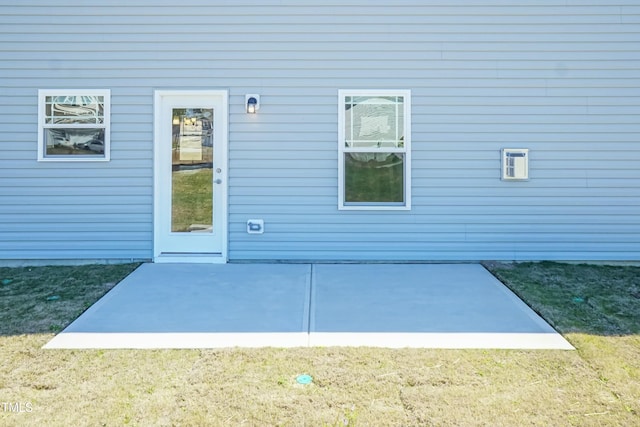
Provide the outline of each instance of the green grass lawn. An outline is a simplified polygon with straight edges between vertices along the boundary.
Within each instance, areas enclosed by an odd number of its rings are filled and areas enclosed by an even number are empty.
[[[454,426],[640,426],[640,294],[640,268],[592,266],[545,263],[504,264],[491,263],[486,266],[566,336],[578,351],[452,350],[348,348],[177,350],[41,350],[42,345],[129,272],[136,265],[64,267],[0,268],[0,362],[0,425],[172,426],[231,425],[271,426],[415,425]],[[295,380],[298,374],[312,374],[313,384],[299,385]]]

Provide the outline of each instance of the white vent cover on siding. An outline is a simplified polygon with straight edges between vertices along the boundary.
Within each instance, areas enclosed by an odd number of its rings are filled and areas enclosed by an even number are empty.
[[[528,180],[528,174],[529,166],[528,168],[529,150],[527,149],[508,149],[506,148],[502,150],[502,180]]]

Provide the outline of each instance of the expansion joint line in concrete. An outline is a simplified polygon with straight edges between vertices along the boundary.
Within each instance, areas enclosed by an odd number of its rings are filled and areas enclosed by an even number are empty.
[[[308,279],[308,292],[307,299],[306,303],[308,312],[306,320],[307,324],[307,346],[310,342],[311,331],[313,326],[313,316],[314,308],[313,304],[314,298],[314,291],[315,273],[314,264],[310,264],[310,267]]]

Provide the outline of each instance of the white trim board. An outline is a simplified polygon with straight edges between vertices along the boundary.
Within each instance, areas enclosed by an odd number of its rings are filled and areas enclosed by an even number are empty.
[[[164,349],[249,348],[280,347],[284,348],[301,347],[331,347],[421,348],[444,349],[536,349],[575,350],[560,334],[534,333],[311,333],[305,333],[61,333],[42,348],[49,349]]]

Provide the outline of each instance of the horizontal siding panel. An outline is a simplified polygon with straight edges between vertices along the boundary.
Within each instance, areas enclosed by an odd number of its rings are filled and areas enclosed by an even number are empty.
[[[292,168],[305,168],[298,172],[304,175],[305,171],[312,169],[326,169],[331,170],[335,169],[336,163],[336,157],[334,153],[327,151],[319,158],[306,157],[300,153],[298,158],[286,158],[289,156],[283,156],[285,159],[273,159],[269,158],[257,159],[250,158],[246,159],[231,159],[231,166],[237,170],[248,169],[263,168],[266,170],[275,170],[282,169],[286,172],[293,170],[294,174],[296,170]],[[327,160],[321,157],[329,157]]]
[[[622,188],[593,188],[587,187],[579,188],[571,187],[571,197],[566,196],[566,188],[558,186],[554,189],[550,189],[546,187],[532,186],[527,186],[526,190],[516,184],[515,186],[507,185],[511,183],[506,183],[502,186],[492,187],[487,187],[482,189],[482,196],[491,199],[497,198],[500,199],[504,198],[521,197],[526,193],[526,197],[548,197],[552,199],[560,197],[565,198],[582,197],[592,201],[604,197],[634,198],[634,196],[630,196],[628,189]],[[435,186],[419,187],[419,194],[413,196],[426,198],[437,197],[454,197],[458,198],[477,197],[479,192],[477,188],[461,187],[452,189]]]
[[[606,252],[591,251],[588,247],[580,247],[575,250],[557,251],[552,248],[547,248],[538,251],[528,250],[503,250],[484,247],[474,247],[470,248],[453,246],[446,250],[435,248],[431,250],[417,251],[413,250],[390,252],[385,259],[390,262],[432,262],[436,261],[449,262],[476,262],[487,259],[523,261],[530,260],[582,260],[586,259],[604,261],[637,260],[638,252],[630,252],[624,249],[614,250],[610,249]],[[329,262],[344,261],[369,261],[376,258],[377,254],[375,250],[370,251],[360,250],[355,251],[347,250],[324,251],[318,249],[312,253],[303,253],[297,252],[291,255],[289,259],[299,261],[325,261]],[[259,261],[272,258],[275,254],[271,251],[242,250],[247,254],[245,259]],[[484,257],[479,257],[480,253]]]
[[[130,185],[124,186],[125,181],[121,187],[116,186],[102,187],[98,189],[94,185],[90,186],[82,186],[62,187],[58,184],[53,186],[40,186],[0,187],[0,197],[5,196],[12,197],[35,198],[46,197],[53,198],[62,196],[84,198],[96,195],[97,190],[101,197],[148,197],[148,187],[139,185],[135,186]],[[110,182],[111,186],[114,183]]]
[[[385,42],[411,42],[440,43],[438,47],[443,49],[463,43],[467,43],[471,46],[481,43],[487,43],[494,46],[516,42],[527,43],[556,42],[560,46],[571,43],[582,46],[586,49],[595,50],[586,44],[593,41],[595,47],[620,41],[621,45],[611,45],[614,50],[624,49],[626,44],[639,41],[638,34],[621,28],[598,34],[580,34],[571,27],[569,31],[554,27],[547,27],[548,31],[526,33],[522,32],[508,33],[508,39],[503,31],[487,32],[477,26],[471,27],[467,26],[464,31],[454,32],[448,31],[449,26],[433,32],[433,24],[430,29],[412,32],[407,30],[404,25],[400,31],[392,32],[377,32],[372,26],[362,28],[357,32],[346,30],[327,32],[310,31],[264,32],[256,35],[257,31],[245,29],[227,32],[227,38],[232,39],[234,43],[251,43],[258,46],[268,43],[304,43],[322,41],[326,43],[338,43],[343,41],[347,35],[352,42],[370,43]],[[191,42],[196,38],[200,41],[216,42],[220,40],[220,33],[214,33],[203,27],[183,26],[178,30],[151,33],[150,29],[135,31],[130,28],[123,29],[119,32],[106,34],[86,33],[81,42],[129,42],[134,38],[141,43],[160,42]],[[0,32],[4,39],[13,43],[38,42],[54,45],[59,43],[79,41],[72,32],[55,32],[50,29],[49,32],[25,35],[15,30],[11,32]],[[559,49],[553,45],[550,49]]]
[[[36,241],[20,241],[10,242],[12,248],[16,251],[40,250],[50,252],[48,258],[54,258],[53,252],[68,250],[71,251],[76,251],[77,254],[86,253],[90,253],[98,248],[102,251],[107,250],[119,251],[127,250],[136,251],[149,250],[150,246],[148,238],[142,241],[128,241],[124,242],[118,241],[111,241],[97,243],[93,240],[88,238],[86,240],[70,241],[67,239],[63,241],[50,241],[39,239]],[[91,259],[94,256],[84,256]],[[12,256],[10,259],[16,259]]]
[[[586,235],[591,235],[603,237],[610,233],[620,235],[623,240],[628,238],[632,241],[639,237],[637,233],[632,235],[616,233],[620,228],[614,224],[600,224],[598,233],[593,233],[593,227],[588,224],[575,224],[575,227],[570,227],[566,224],[551,224],[547,223],[533,224],[497,224],[493,223],[481,224],[460,224],[456,223],[440,224],[423,223],[417,231],[415,224],[397,224],[393,231],[381,229],[376,233],[376,238],[381,240],[398,241],[400,236],[408,233],[416,236],[408,239],[428,240],[444,238],[448,235],[463,235],[465,240],[475,240],[477,236],[483,236],[482,241],[513,239],[520,236],[524,239],[536,238],[536,236],[543,236],[547,239],[558,233],[562,233],[563,238],[572,239],[581,239]],[[266,222],[271,232],[278,233],[300,234],[306,236],[307,240],[315,240],[314,236],[327,233],[348,233],[362,235],[371,231],[371,224],[363,223],[334,223],[322,224],[324,233],[311,232],[309,226],[284,222],[279,222],[275,220]],[[234,241],[253,241],[257,237],[247,234],[243,229],[243,224],[234,224],[231,231],[235,236]],[[263,239],[268,235],[264,235],[259,238]]]
[[[528,75],[549,78],[563,79],[597,77],[609,78],[619,76],[636,77],[631,72],[638,69],[638,60],[613,61],[595,60],[571,61],[570,67],[566,62],[559,64],[554,61],[535,61],[529,59],[497,62],[489,59],[470,62],[469,61],[441,60],[431,61],[426,58],[416,59],[416,55],[411,56],[398,52],[404,58],[386,62],[382,62],[373,58],[354,61],[355,57],[332,57],[325,60],[317,59],[322,52],[316,52],[316,56],[307,59],[297,58],[289,58],[289,54],[276,52],[274,57],[270,58],[257,52],[250,55],[245,54],[235,59],[224,52],[207,52],[207,56],[181,57],[179,63],[175,63],[176,52],[172,51],[162,51],[151,54],[122,52],[117,55],[93,53],[89,51],[71,52],[38,53],[44,57],[34,61],[33,53],[11,52],[10,59],[0,64],[0,70],[11,70],[23,68],[29,70],[40,70],[39,61],[50,61],[53,69],[70,71],[76,68],[95,70],[120,69],[114,59],[121,61],[128,61],[128,69],[134,70],[143,69],[156,71],[158,62],[167,62],[162,70],[173,70],[176,74],[185,69],[198,70],[215,68],[217,70],[243,70],[249,65],[259,65],[260,69],[273,70],[343,69],[347,66],[356,70],[386,69],[391,70],[404,69],[425,71],[425,76],[440,77],[443,71],[452,72],[451,77],[475,76],[480,77],[521,78]],[[135,95],[136,91],[128,94]],[[513,77],[508,74],[514,72]]]
[[[71,215],[68,213],[57,213],[29,210],[28,212],[11,214],[9,213],[4,213],[0,217],[0,222],[5,227],[15,226],[16,227],[36,227],[34,228],[42,227],[50,230],[54,228],[51,224],[55,224],[55,230],[58,226],[65,227],[76,225],[80,227],[90,227],[97,228],[96,223],[95,216],[91,215]],[[106,224],[119,224],[123,227],[130,226],[143,229],[146,226],[151,226],[152,222],[152,216],[150,212],[145,212],[137,214],[127,213],[108,213],[102,212],[100,215],[100,227]]]
[[[531,152],[530,155],[541,156],[540,159],[531,159],[531,162],[542,160],[554,160],[561,161],[565,158],[565,164],[579,164],[584,160],[594,160],[587,157],[601,154],[606,157],[606,160],[619,160],[627,155],[636,156],[636,151],[632,145],[622,143],[584,144],[579,143],[563,145],[559,143],[542,144],[540,143],[513,143],[506,145],[502,142],[489,145],[487,144],[471,144],[465,145],[475,149],[479,156],[479,160],[490,160],[500,162],[500,147],[507,146],[511,149],[513,145],[525,145],[537,151],[535,153]],[[450,157],[444,157],[447,152],[442,149],[444,147],[437,147],[437,151],[429,151],[423,147],[420,151],[413,149],[414,156],[414,160],[420,162],[424,160],[448,160],[454,158],[458,160],[463,160],[466,153],[473,150],[466,150],[462,148],[458,150],[453,150],[448,151]],[[587,152],[591,154],[585,154],[583,159],[574,159],[573,156],[580,157],[582,153]],[[554,156],[553,146],[559,148],[556,155]],[[487,147],[484,151],[477,150],[478,146]],[[419,144],[430,145],[433,143],[426,141]],[[464,147],[465,143],[460,145]],[[540,165],[539,161],[536,166]]]
[[[395,225],[393,230],[379,229],[376,233],[377,239],[390,240],[399,240],[398,236],[406,234],[416,235],[415,239],[430,240],[433,235],[437,238],[453,234],[462,234],[467,239],[475,239],[475,236],[484,236],[482,240],[501,239],[509,239],[511,235],[515,237],[520,236],[525,239],[534,238],[537,234],[546,236],[547,239],[558,232],[571,239],[575,236],[592,235],[602,236],[610,233],[615,234],[619,229],[618,224],[599,224],[598,233],[593,233],[593,228],[591,224],[575,224],[570,228],[568,224],[546,223],[531,224],[501,223],[470,224],[458,223],[433,224],[425,222],[417,229],[415,224],[401,223]],[[315,240],[314,236],[327,233],[354,234],[362,235],[371,232],[371,223],[356,223],[352,222],[330,223],[316,223],[322,226],[322,233],[313,231],[308,225],[280,220],[279,218],[274,218],[265,222],[269,227],[269,231],[273,233],[288,233],[296,236],[300,234],[305,236],[309,240]],[[245,232],[246,224],[242,223],[235,224],[231,226],[235,241],[254,241],[256,237]],[[638,233],[629,235],[621,234],[633,240],[639,238]],[[259,239],[267,239],[268,233]],[[639,221],[634,225],[640,225]]]
[[[87,178],[80,180],[76,177],[62,177],[58,178],[50,177],[39,178],[27,177],[11,177],[9,178],[3,178],[3,183],[5,183],[13,188],[26,188],[31,187],[36,189],[42,188],[47,190],[53,188],[88,188],[95,195],[103,185],[107,187],[143,186],[146,190],[146,194],[149,194],[148,190],[152,184],[152,178],[139,179],[133,180],[130,178],[116,178],[112,177],[96,179],[92,178]]]
[[[616,133],[613,129],[608,133],[587,133],[582,130],[578,130],[572,133],[544,133],[540,132],[531,134],[524,134],[520,132],[502,132],[498,134],[482,133],[476,133],[472,134],[466,133],[438,132],[427,132],[425,125],[422,131],[413,130],[412,140],[421,139],[425,141],[444,142],[451,144],[461,142],[468,143],[472,142],[477,144],[488,142],[493,143],[498,142],[513,145],[516,141],[519,145],[528,144],[532,144],[540,142],[553,143],[574,143],[579,144],[621,142],[633,143],[638,141],[640,132]]]
[[[252,142],[247,142],[245,147],[238,143],[238,149],[230,152],[230,161],[239,169],[260,169],[262,164],[273,164],[273,162],[278,162],[285,163],[289,169],[308,169],[308,165],[318,164],[327,165],[327,161],[331,161],[334,163],[329,167],[334,168],[338,157],[336,140],[322,141],[282,141],[278,145],[274,145],[269,141],[257,140],[257,138]],[[261,145],[264,149],[260,149]]]
[[[365,253],[375,253],[382,250],[395,251],[418,254],[422,252],[449,252],[455,258],[455,251],[473,251],[477,254],[491,246],[489,243],[473,242],[432,242],[428,241],[422,242],[403,242],[399,241],[394,244],[386,242],[367,242],[347,244],[343,245],[342,251],[356,254]],[[502,250],[507,250],[513,253],[523,251],[542,252],[550,250],[549,243],[525,242],[527,243],[505,243],[501,245]],[[593,248],[593,252],[605,253],[609,251],[626,252],[638,255],[637,243],[604,243],[599,245],[598,251]],[[581,249],[587,252],[595,245],[586,242],[582,248],[574,242],[555,243],[553,252],[577,252]],[[296,251],[299,246],[298,242],[281,241],[278,250],[285,253]],[[267,251],[274,245],[269,242],[262,243],[254,240],[248,245],[246,249]],[[326,251],[336,251],[335,242],[316,242],[314,250],[319,252]],[[241,243],[236,243],[237,246],[242,247]]]
[[[45,170],[59,170],[64,167],[68,173],[72,173],[77,170],[90,169],[94,170],[100,168],[111,171],[123,170],[124,171],[139,169],[149,170],[153,162],[149,159],[132,159],[128,158],[122,159],[113,159],[108,166],[95,166],[95,163],[86,162],[88,163],[77,162],[70,166],[68,162],[66,167],[62,166],[60,162],[47,162],[35,163],[32,155],[31,158],[24,161],[18,161],[18,159],[4,160],[0,159],[0,169],[5,169],[11,173],[11,171],[21,170],[37,164],[38,169]]]
[[[110,237],[106,233],[122,233],[122,241],[133,240],[148,240],[152,231],[152,226],[146,217],[146,221],[136,223],[130,220],[125,223],[101,221],[100,227],[96,227],[94,222],[56,222],[55,231],[51,231],[53,221],[49,219],[39,224],[14,224],[0,223],[0,235],[8,241],[20,239],[22,235],[26,240],[38,240],[41,238],[47,240],[69,240],[70,237],[74,239],[89,235],[94,239]]]
[[[387,8],[388,2],[373,1],[363,1],[323,2],[323,6],[305,4],[299,1],[290,0],[277,2],[286,8],[286,15],[338,15],[341,11],[346,14],[380,15],[384,16],[427,13],[433,15],[487,14],[491,15],[500,14],[520,15],[528,12],[541,15],[550,15],[563,14],[567,15],[620,14],[621,10],[631,14],[638,13],[637,6],[616,6],[637,4],[634,0],[619,1],[613,6],[602,5],[602,2],[572,1],[560,3],[552,0],[524,0],[511,5],[498,1],[451,0],[446,2],[440,1],[398,1],[394,9]],[[32,9],[32,15],[61,16],[92,16],[99,14],[118,16],[138,15],[159,16],[173,16],[185,13],[185,9],[190,7],[200,15],[206,12],[220,16],[232,15],[251,16],[285,15],[283,9],[264,6],[264,1],[239,1],[223,7],[214,5],[209,1],[192,1],[187,5],[176,6],[164,3],[159,5],[157,1],[137,1],[136,5],[122,1],[113,1],[108,4],[87,7],[82,1],[69,1],[54,10],[44,12],[40,6],[51,4],[44,1],[26,0],[8,11],[5,15],[21,15],[25,9]],[[144,4],[155,6],[151,11]],[[327,8],[332,5],[341,8]],[[365,10],[361,6],[368,6]],[[570,8],[565,5],[570,4]]]
[[[506,3],[502,0],[452,0],[445,2],[441,0],[399,0],[395,12],[410,13],[417,7],[431,6],[464,7],[478,6],[483,7],[497,6],[502,8]],[[335,13],[335,7],[376,6],[387,6],[388,2],[381,0],[326,0],[322,4],[327,13]],[[112,0],[109,5],[101,7],[117,8],[124,7],[126,11],[131,7],[154,6],[154,10],[172,6],[165,3],[160,4],[155,0],[137,0],[134,6],[131,1],[121,0]],[[539,7],[544,6],[559,7],[557,0],[522,0],[507,6],[512,8],[521,7]],[[601,6],[603,2],[599,0],[564,0],[562,6]],[[286,6],[287,11],[291,8],[299,8],[316,7],[318,4],[302,3],[298,0],[279,0],[277,5]],[[234,2],[233,6],[251,9],[265,5],[261,0],[241,0]],[[47,0],[24,0],[19,7],[48,6]],[[86,7],[86,3],[81,0],[67,0],[62,7],[62,11],[68,8]],[[189,5],[194,6],[211,6],[211,0],[190,0]],[[616,5],[637,5],[637,0],[616,0]]]
[[[478,216],[485,215],[499,217],[525,215],[566,215],[581,216],[586,211],[595,216],[600,215],[613,215],[628,216],[638,214],[638,205],[624,205],[612,207],[608,206],[586,206],[582,205],[550,206],[528,205],[524,206],[508,205],[475,206],[461,205],[445,205],[431,204],[423,205],[420,211],[428,212],[432,215],[459,215],[471,210]],[[336,215],[337,205],[334,198],[331,205],[310,204],[282,205],[271,205],[239,204],[233,206],[232,213],[236,215],[277,214],[292,213],[322,216],[323,215]],[[402,216],[396,214],[396,221],[402,221]],[[340,236],[335,236],[337,240]]]
[[[536,197],[528,195],[523,195],[519,197],[515,196],[510,196],[508,200],[491,199],[485,196],[458,198],[453,198],[449,196],[435,197],[437,196],[430,196],[423,198],[414,197],[414,201],[422,205],[426,205],[442,207],[449,206],[464,206],[483,207],[490,206],[507,211],[511,209],[511,206],[515,205],[519,208],[533,207],[537,209],[540,207],[547,207],[551,210],[560,210],[564,207],[584,206],[593,207],[593,197],[568,197],[564,195],[553,197],[549,195],[545,196]],[[640,199],[633,197],[600,197],[598,201],[603,206],[610,208],[615,208],[617,212],[619,207],[627,207],[640,206]]]
[[[305,196],[311,194],[318,197],[327,196],[332,196],[337,205],[337,188],[330,186],[316,186],[314,182],[309,182],[307,186],[303,187],[284,187],[272,186],[268,188],[249,186],[234,186],[232,190],[232,197],[237,197],[240,201],[242,197],[247,197],[267,195],[271,197],[277,197],[281,196],[290,197]]]
[[[80,210],[76,204],[59,204],[46,206],[46,212],[53,215],[60,214],[78,217],[85,215],[91,215],[87,219],[91,220],[98,225],[101,217],[114,214],[118,214],[124,211],[129,215],[136,214],[148,214],[150,211],[148,204],[123,205],[119,204],[114,205],[93,203],[95,204],[85,204]],[[2,212],[3,215],[12,214],[22,215],[31,213],[34,209],[32,205],[27,206],[23,205],[3,205]],[[122,208],[126,205],[126,209]]]
[[[340,42],[344,51],[370,51],[378,47],[383,50],[394,50],[444,53],[443,59],[447,59],[447,53],[467,53],[471,52],[482,53],[527,53],[540,54],[565,52],[572,60],[588,52],[595,53],[613,52],[628,53],[638,51],[637,41],[629,40],[610,42],[569,42],[564,40],[525,42],[497,41],[491,42],[472,40],[457,42],[444,42],[426,41],[418,37],[412,37],[409,31],[402,31],[400,26],[395,33],[393,28],[387,28],[394,34],[403,33],[404,37],[396,35],[395,40],[381,36],[375,32],[358,31],[356,26],[355,37],[351,36],[350,32],[343,33],[341,40],[327,40],[315,38],[308,40],[282,40],[266,41],[253,36],[254,40],[235,40],[234,35],[221,39],[204,40],[199,37],[195,41],[193,35],[188,44],[172,40],[163,42],[159,47],[157,41],[135,42],[123,43],[121,31],[113,42],[107,34],[100,40],[93,42],[83,39],[78,41],[78,35],[84,32],[78,27],[77,32],[68,34],[65,40],[54,42],[47,36],[43,36],[43,40],[11,40],[13,45],[8,51],[20,51],[20,47],[29,47],[35,42],[40,42],[55,51],[60,44],[71,43],[76,44],[75,51],[90,51],[113,46],[113,50],[130,52],[135,51],[161,50],[167,52],[185,51],[194,53],[206,49],[219,54],[232,51],[247,52],[260,52],[266,49],[278,52],[299,51],[305,48],[320,52],[326,49],[327,43]],[[223,40],[225,44],[212,47],[211,43],[220,43]],[[515,58],[529,61],[537,57]],[[608,56],[602,56],[596,59],[604,60]],[[170,68],[175,68],[177,64],[170,64]],[[479,59],[490,60],[491,56]],[[369,28],[379,24],[368,24]],[[3,29],[10,30],[11,24]],[[136,37],[135,33],[128,38]],[[115,46],[121,42],[123,46]]]
[[[124,204],[130,206],[136,204],[147,205],[153,202],[151,196],[142,196],[136,195],[132,196],[122,195],[111,196],[107,195],[100,195],[97,199],[100,202],[97,202],[95,196],[86,197],[68,196],[41,196],[37,197],[25,196],[17,196],[13,195],[10,200],[3,204],[8,210],[10,206],[33,207],[39,209],[34,206],[45,206],[48,208],[51,206],[72,206],[77,205],[85,207],[88,202],[105,205],[113,205]],[[77,208],[81,213],[83,208]]]
[[[61,166],[65,163],[49,163],[45,167],[42,163],[38,163],[37,167],[27,168],[0,169],[0,179],[35,178],[74,178],[78,181],[85,179],[90,179],[94,180],[94,185],[100,186],[101,179],[109,179],[117,175],[133,178],[151,176],[152,172],[149,168],[130,168],[112,169],[107,167],[99,168],[95,166],[91,167],[92,163],[86,163],[81,167],[68,168],[68,163],[66,169]],[[90,178],[83,178],[81,171],[85,171]]]
[[[570,198],[570,191],[577,187],[592,188],[623,188],[627,189],[639,187],[640,179],[629,179],[625,178],[615,179],[608,179],[588,178],[586,172],[582,171],[575,171],[571,174],[554,171],[545,178],[531,177],[531,182],[535,182],[536,188],[555,189],[559,188],[564,190],[566,195]],[[473,188],[479,191],[488,188],[492,189],[504,187],[506,185],[521,186],[523,187],[535,185],[523,182],[503,182],[499,181],[499,171],[489,171],[491,170],[472,173],[467,173],[460,178],[461,174],[454,176],[452,172],[450,177],[444,178],[439,176],[435,176],[431,178],[414,178],[411,184],[415,187],[426,187],[459,188],[462,186],[469,188]],[[632,190],[627,190],[629,194],[634,194]]]
[[[113,249],[111,248],[102,248],[93,250],[85,249],[80,250],[75,248],[57,248],[53,249],[45,247],[41,248],[37,245],[31,248],[17,249],[7,250],[0,248],[0,259],[5,260],[59,260],[64,261],[75,260],[108,260],[146,261],[150,259],[151,248],[146,247],[142,248],[127,248],[121,247]]]
[[[547,125],[555,125],[559,124],[570,125],[575,129],[575,125],[583,126],[588,129],[595,125],[608,124],[621,124],[625,125],[638,123],[640,115],[626,115],[622,114],[608,115],[596,115],[561,113],[553,114],[551,111],[544,115],[536,114],[507,114],[497,115],[483,114],[478,112],[475,114],[467,114],[461,112],[455,115],[448,115],[440,113],[426,114],[421,118],[424,123],[433,124],[460,124],[483,125],[498,124],[503,125],[507,124],[519,127],[532,124],[545,125],[541,131],[547,130]],[[423,111],[418,108],[414,117]]]
[[[247,182],[252,183],[254,181],[247,181],[263,178],[265,182],[259,187],[265,187],[277,185],[281,185],[284,179],[298,179],[304,181],[301,185],[310,186],[320,186],[329,184],[331,178],[337,178],[336,165],[335,161],[332,168],[316,168],[310,167],[306,169],[289,169],[283,168],[277,169],[255,168],[242,170],[234,169],[230,178],[233,182],[231,183],[233,187],[243,187]],[[232,162],[231,167],[234,167]],[[235,190],[232,187],[231,191]]]
[[[340,33],[370,33],[382,28],[386,31],[414,34],[429,33],[497,33],[501,34],[518,33],[532,34],[549,32],[562,33],[588,32],[595,24],[602,33],[635,32],[633,26],[636,22],[621,22],[620,15],[507,15],[475,15],[461,14],[451,17],[426,14],[416,15],[409,13],[398,16],[377,16],[360,13],[348,14],[288,15],[284,13],[270,17],[246,15],[238,16],[200,15],[196,9],[194,14],[184,13],[184,7],[181,12],[173,16],[141,15],[146,18],[140,21],[140,16],[119,18],[114,16],[107,23],[102,15],[78,17],[73,21],[71,16],[66,18],[33,15],[4,18],[3,33],[24,33],[24,26],[33,24],[41,27],[39,33],[96,33],[97,25],[107,38],[111,34],[123,32],[132,34],[159,33],[163,31],[179,33],[185,31],[193,34],[212,33],[211,26],[216,25],[215,33],[226,39],[237,33],[266,34],[318,33],[320,41],[328,26]],[[67,24],[63,19],[70,19]]]
[[[279,177],[266,179],[259,179],[259,177],[231,177],[229,186],[233,188],[237,186],[242,187],[246,186],[251,187],[261,187],[282,186],[283,188],[302,187],[309,187],[310,182],[303,180]],[[334,172],[335,177],[324,178],[326,177],[313,178],[313,184],[316,186],[331,187],[336,188],[338,180],[337,179],[337,173]],[[276,175],[282,172],[276,171]]]
[[[426,232],[436,227],[456,227],[483,226],[490,225],[495,226],[512,225],[521,229],[525,227],[538,227],[549,224],[561,225],[568,229],[575,225],[579,227],[587,226],[596,227],[622,224],[629,229],[637,230],[639,223],[637,214],[625,215],[618,215],[614,213],[602,214],[584,214],[574,218],[560,213],[549,213],[545,215],[539,215],[535,213],[525,213],[512,218],[500,215],[476,215],[467,209],[462,212],[443,216],[431,213],[428,207],[422,207],[414,212],[403,216],[404,221],[395,221],[400,224],[408,224],[414,227],[425,227]],[[370,230],[374,228],[379,229],[380,224],[390,225],[397,216],[395,212],[373,213],[365,215],[355,211],[342,212],[338,215],[324,215],[311,218],[304,213],[290,212],[271,214],[265,214],[260,216],[265,220],[265,224],[280,224],[287,227],[297,225],[305,227],[308,232],[309,224],[328,225],[365,226]],[[231,228],[246,233],[246,222],[231,220]],[[260,211],[257,206],[253,214]]]
[[[636,244],[640,238],[640,234],[610,233],[574,233],[570,234],[564,233],[559,237],[554,233],[531,232],[523,233],[511,232],[507,233],[493,232],[491,233],[473,233],[468,236],[466,240],[474,242],[501,243],[510,244],[515,241],[522,245],[527,243],[538,244],[547,244],[552,241],[556,244],[562,244],[566,243],[608,245],[611,244]]]
[[[628,51],[614,51],[610,52],[604,51],[580,51],[572,52],[562,51],[558,52],[550,51],[525,52],[517,51],[485,52],[479,52],[471,50],[467,51],[442,51],[442,60],[517,60],[521,59],[532,60],[561,61],[580,61],[591,60],[595,61],[636,60],[640,59],[640,53],[635,49]]]
[[[370,244],[374,246],[387,244],[391,247],[408,245],[407,247],[416,245],[447,242],[497,243],[512,246],[514,241],[521,245],[529,243],[534,244],[543,244],[552,240],[557,244],[586,244],[590,243],[597,244],[627,244],[637,242],[640,234],[575,233],[569,234],[562,234],[561,239],[553,233],[510,232],[471,233],[436,233],[396,232],[390,233],[378,232],[371,237],[368,233],[356,233],[342,232],[341,234],[348,245],[356,246],[363,243]],[[321,247],[325,244],[332,244],[335,240],[335,236],[328,233],[311,233],[299,231],[294,233],[281,232],[275,240],[265,236],[259,240],[261,244],[271,244],[282,241],[293,244],[300,242],[313,241]],[[258,244],[257,239],[246,238],[246,233],[234,235],[233,241],[240,245],[245,241]]]
[[[321,195],[317,194],[311,189],[307,196],[285,197],[277,198],[271,195],[246,197],[236,197],[232,195],[230,198],[230,203],[240,209],[245,204],[252,206],[259,205],[262,209],[268,206],[272,206],[278,209],[286,210],[291,206],[295,206],[295,210],[303,206],[328,206],[333,205],[336,201],[335,197]]]
[[[324,2],[240,0],[234,3],[193,0],[184,5],[150,0],[118,0],[91,6],[81,0],[64,0],[55,5],[45,0],[24,0],[0,7],[0,258],[147,258],[151,256],[153,208],[153,93],[155,89],[229,89],[229,243],[231,260],[255,259],[428,261],[433,260],[526,259],[640,259],[640,145],[640,6],[637,0],[524,0],[509,2],[498,0],[328,0]],[[408,211],[339,211],[337,197],[338,89],[410,89],[412,94],[412,209]],[[111,161],[103,163],[37,163],[37,89],[98,88],[112,90]],[[530,148],[530,181],[523,182],[500,181],[500,148]],[[249,118],[243,108],[245,93],[260,93],[262,105],[258,114]],[[264,218],[266,233],[258,236],[245,233],[248,218]]]
[[[94,22],[89,24],[75,22],[67,24],[58,22],[57,18],[32,16],[26,17],[13,17],[11,22],[6,22],[3,26],[3,33],[19,33],[24,31],[24,25],[41,24],[40,34],[76,32],[85,33],[95,33],[98,25],[107,39],[110,34],[121,33],[139,34],[168,32],[175,33],[183,32],[186,24],[188,33],[196,34],[211,32],[211,26],[216,25],[216,33],[226,38],[238,33],[258,35],[265,33],[291,34],[302,33],[318,33],[320,41],[329,24],[338,33],[364,33],[375,32],[372,27],[390,32],[417,34],[425,32],[445,33],[454,32],[458,33],[493,32],[507,34],[512,32],[543,33],[547,30],[560,33],[566,32],[570,33],[583,32],[596,24],[603,32],[633,32],[633,22],[621,23],[620,16],[609,15],[523,16],[506,15],[482,16],[459,15],[451,19],[445,17],[424,15],[417,16],[405,15],[396,19],[386,16],[374,17],[361,14],[334,16],[318,15],[306,17],[300,16],[283,16],[266,23],[264,17],[237,17],[238,21],[245,18],[244,22],[229,23],[229,17],[224,17],[226,22],[215,23],[215,16],[200,16],[178,15],[170,17],[147,16],[147,23],[137,24],[133,33],[131,23],[127,23],[125,19],[113,19],[107,24],[101,15],[84,18],[80,22]],[[32,20],[36,22],[15,22]]]
[[[595,89],[610,88],[635,88],[634,74],[629,70],[612,73],[609,79],[600,78],[601,72],[589,72],[592,76],[583,73],[579,76],[557,76],[553,72],[513,71],[504,72],[494,71],[452,71],[447,78],[445,70],[403,69],[401,59],[396,59],[396,68],[372,70],[365,67],[353,69],[349,74],[339,69],[299,70],[280,69],[266,70],[244,69],[234,72],[234,77],[229,77],[230,70],[222,68],[192,69],[187,71],[167,70],[160,72],[153,72],[153,77],[149,77],[150,69],[127,70],[77,69],[64,69],[56,71],[24,70],[3,70],[0,74],[4,79],[11,78],[16,85],[10,87],[5,80],[0,87],[15,88],[33,86],[34,80],[49,78],[57,88],[74,81],[70,74],[85,79],[91,78],[99,87],[134,87],[143,82],[146,76],[158,85],[179,75],[194,79],[200,84],[200,80],[213,79],[229,86],[246,85],[250,79],[262,78],[271,88],[264,94],[281,96],[293,93],[287,87],[292,84],[296,86],[303,86],[306,78],[318,79],[318,88],[337,88],[344,84],[336,84],[336,82],[350,82],[359,78],[362,83],[358,87],[373,87],[393,81],[395,86],[406,87],[407,83],[411,83],[411,87],[429,89],[432,96],[442,97],[448,95],[437,90],[443,88],[468,90],[467,96],[478,96],[470,89],[497,88],[505,90],[518,89],[522,90],[521,95],[542,97],[551,95],[571,97],[576,95],[561,95],[557,89],[594,89],[592,96],[618,96],[617,92],[603,93]],[[460,91],[450,91],[449,96],[465,96]],[[496,92],[488,96],[510,96],[509,93]],[[397,77],[408,80],[404,86],[396,82]],[[536,91],[530,90],[549,88],[549,92]],[[322,94],[313,91],[310,96]],[[523,89],[531,89],[526,93]]]
[[[75,244],[85,242],[108,240],[113,233],[112,231],[92,230],[88,231],[72,230],[59,230],[55,232],[39,232],[35,231],[21,232],[4,232],[0,231],[0,239],[7,242],[13,246],[18,242],[24,242],[27,244],[34,241],[43,242],[56,242],[65,246],[71,243]],[[122,246],[127,246],[136,242],[144,242],[150,238],[150,232],[130,231],[119,233],[119,239],[122,243]]]

